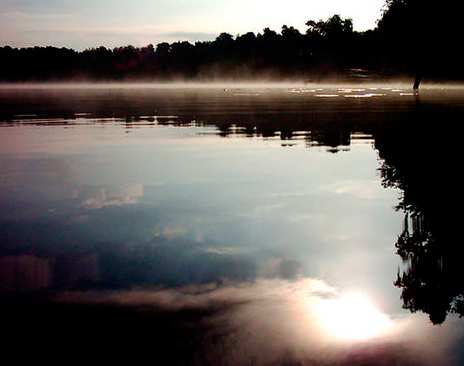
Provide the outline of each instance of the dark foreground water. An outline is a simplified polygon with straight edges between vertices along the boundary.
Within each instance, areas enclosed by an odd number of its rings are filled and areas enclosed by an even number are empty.
[[[464,88],[425,87],[416,96],[405,86],[380,85],[348,86],[181,86],[121,85],[3,86],[0,90],[0,293],[4,357],[53,363],[118,361],[171,365],[464,365],[464,279],[461,262],[460,210],[462,153],[460,128],[464,117]]]

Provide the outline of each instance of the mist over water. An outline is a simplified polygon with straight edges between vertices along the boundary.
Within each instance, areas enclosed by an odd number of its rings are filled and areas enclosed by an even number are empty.
[[[47,82],[15,82],[11,83],[7,82],[0,83],[3,89],[27,89],[31,88],[38,89],[110,89],[114,88],[121,89],[214,89],[242,88],[253,89],[290,89],[294,88],[313,89],[361,89],[365,88],[402,89],[412,89],[412,79],[407,77],[401,78],[397,77],[389,81],[350,81],[340,80],[336,78],[318,82],[308,82],[283,78],[278,79],[270,78],[254,79],[256,78],[234,80],[220,79],[211,82],[205,81],[183,81],[185,80],[160,82],[144,81],[143,80],[134,82],[126,81],[122,82],[108,81],[95,82],[79,81],[65,82],[67,81]],[[460,89],[464,88],[464,84],[457,82],[446,81],[442,82],[427,82],[423,84],[424,89]]]
[[[409,84],[247,84],[236,84],[116,84],[4,85],[0,90],[0,286],[3,310],[15,320],[6,328],[11,340],[20,337],[39,351],[51,346],[86,355],[95,350],[98,358],[122,356],[135,359],[149,354],[162,364],[241,365],[320,365],[402,364],[458,365],[462,359],[463,324],[460,301],[463,287],[454,242],[458,235],[456,219],[450,214],[458,189],[448,173],[458,168],[460,134],[456,131],[464,110],[462,86],[425,85],[415,94]],[[52,337],[43,340],[44,329],[52,329]],[[23,347],[9,342],[13,350]]]

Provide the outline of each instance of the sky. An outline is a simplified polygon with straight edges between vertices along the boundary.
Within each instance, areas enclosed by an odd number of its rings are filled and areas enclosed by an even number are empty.
[[[8,45],[13,47],[44,46],[66,47],[78,50],[102,46],[110,48],[126,45],[141,46],[163,42],[187,41],[191,42],[213,40],[223,31],[235,35],[251,32],[258,33],[267,27],[280,33],[283,24],[299,29],[302,33],[306,31],[305,21],[312,20],[327,19],[335,14],[352,19],[355,30],[362,31],[374,28],[380,16],[385,0],[287,0],[283,1],[265,0],[75,0],[0,0],[0,46]]]

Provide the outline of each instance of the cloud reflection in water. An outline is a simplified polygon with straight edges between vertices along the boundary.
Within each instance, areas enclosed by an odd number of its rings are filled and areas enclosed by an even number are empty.
[[[172,289],[161,288],[98,292],[66,292],[55,298],[61,302],[72,304],[114,305],[142,309],[153,308],[159,311],[178,312],[193,309],[211,314],[200,320],[211,332],[200,359],[199,364],[243,365],[252,363],[258,365],[297,364],[324,364],[328,359],[337,364],[356,364],[357,347],[368,349],[371,355],[363,355],[362,360],[376,359],[381,365],[406,357],[401,345],[393,340],[392,336],[386,332],[393,320],[371,305],[366,298],[357,296],[340,297],[336,289],[319,279],[303,278],[295,280],[260,278],[250,283],[242,283],[193,285]],[[338,325],[338,334],[333,332]]]

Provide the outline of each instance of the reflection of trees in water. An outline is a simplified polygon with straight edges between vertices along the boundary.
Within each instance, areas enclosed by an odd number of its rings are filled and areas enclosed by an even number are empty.
[[[340,121],[339,118],[319,117],[300,115],[281,116],[279,115],[258,115],[258,116],[246,114],[247,115],[219,116],[208,116],[203,119],[196,120],[194,124],[201,127],[207,127],[212,126],[216,128],[217,135],[224,137],[234,136],[252,138],[256,137],[265,139],[274,138],[284,141],[304,141],[305,145],[309,147],[314,146],[324,146],[330,148],[334,151],[338,151],[350,145],[356,128],[352,123]],[[169,120],[158,122],[160,124],[178,126],[188,126],[193,124],[184,122],[187,120],[194,120],[190,117],[173,120]],[[354,136],[356,139],[364,138],[371,138],[370,135]]]
[[[451,130],[445,135],[442,131],[440,137],[437,123],[441,124],[440,129],[450,128],[458,116],[451,113],[424,113],[418,108],[414,117],[405,124],[394,127],[387,134],[375,136],[380,156],[384,159],[380,171],[384,187],[400,189],[403,194],[397,209],[403,211],[405,215],[403,232],[399,235],[396,243],[397,253],[403,260],[406,268],[399,272],[394,285],[402,289],[403,307],[413,312],[421,311],[428,314],[433,324],[439,324],[444,322],[448,314],[455,313],[464,316],[464,282],[461,271],[459,235],[454,204],[457,190],[453,189],[456,155],[452,151],[458,138]]]
[[[399,236],[395,245],[398,253],[407,264],[407,268],[403,273],[399,272],[394,286],[402,288],[403,307],[413,312],[422,311],[429,314],[430,320],[433,324],[440,324],[444,321],[448,313],[453,312],[464,316],[462,305],[463,284],[459,277],[459,263],[451,257],[457,255],[451,250],[446,250],[448,243],[442,242],[440,237],[424,215],[412,213],[412,218],[406,211],[404,231]]]
[[[310,98],[296,104],[293,99],[282,97],[259,100],[237,99],[224,90],[224,103],[205,103],[213,99],[205,98],[200,104],[192,97],[193,102],[179,109],[184,94],[176,95],[140,98],[136,103],[123,102],[132,100],[123,92],[114,92],[109,96],[97,93],[98,98],[82,98],[82,110],[94,118],[109,119],[113,122],[123,121],[124,128],[159,125],[216,127],[218,135],[267,138],[280,137],[285,143],[302,138],[308,146],[324,146],[337,148],[351,145],[354,132],[361,132],[366,136],[373,136],[382,161],[380,171],[384,187],[402,190],[403,196],[397,208],[405,212],[405,226],[396,243],[397,252],[405,261],[407,269],[399,274],[394,284],[401,288],[404,307],[413,311],[422,311],[429,314],[433,323],[442,323],[450,311],[464,316],[464,281],[460,272],[458,224],[455,205],[458,182],[454,176],[458,154],[455,150],[460,146],[459,135],[454,130],[462,122],[462,103],[453,96],[445,102],[404,98],[379,98],[362,105],[352,99],[337,103],[317,103]],[[19,99],[5,104],[2,112],[7,118],[17,113],[35,113],[38,117],[76,115],[78,108],[69,102],[75,95],[71,93],[43,93],[35,99],[27,92]],[[130,275],[137,280],[154,279],[135,266]],[[9,232],[20,233],[24,239],[28,231],[17,229],[16,223],[12,223]],[[231,266],[240,269],[232,273],[245,273],[232,261]],[[53,243],[72,239],[67,235]],[[153,115],[153,104],[158,106],[157,115]],[[5,225],[0,232],[0,238],[6,234]],[[121,228],[119,240],[127,234]],[[36,105],[47,107],[37,112]],[[149,253],[141,252],[141,256],[146,259]],[[77,235],[71,242],[79,241]],[[109,206],[106,201],[100,205]],[[253,274],[252,265],[249,273]]]
[[[279,137],[284,141],[303,137],[307,146],[325,146],[337,149],[351,144],[352,132],[363,131],[367,136],[372,135],[382,161],[380,169],[383,187],[400,189],[403,195],[397,208],[405,213],[405,225],[395,244],[398,254],[404,261],[406,269],[398,274],[395,286],[402,288],[403,307],[413,312],[421,311],[428,314],[432,323],[437,324],[443,323],[450,312],[464,316],[464,280],[461,279],[459,253],[456,218],[452,216],[456,209],[453,204],[457,190],[453,188],[453,171],[457,155],[455,150],[459,144],[459,136],[453,130],[456,122],[462,120],[462,111],[447,106],[421,103],[419,94],[412,103],[397,109],[393,108],[393,112],[380,113],[367,109],[352,115],[348,113],[312,114],[302,113],[296,116],[267,115],[265,119],[258,115],[239,115],[215,118],[211,116],[199,125],[213,125],[217,127],[221,136],[236,135],[264,137]]]

